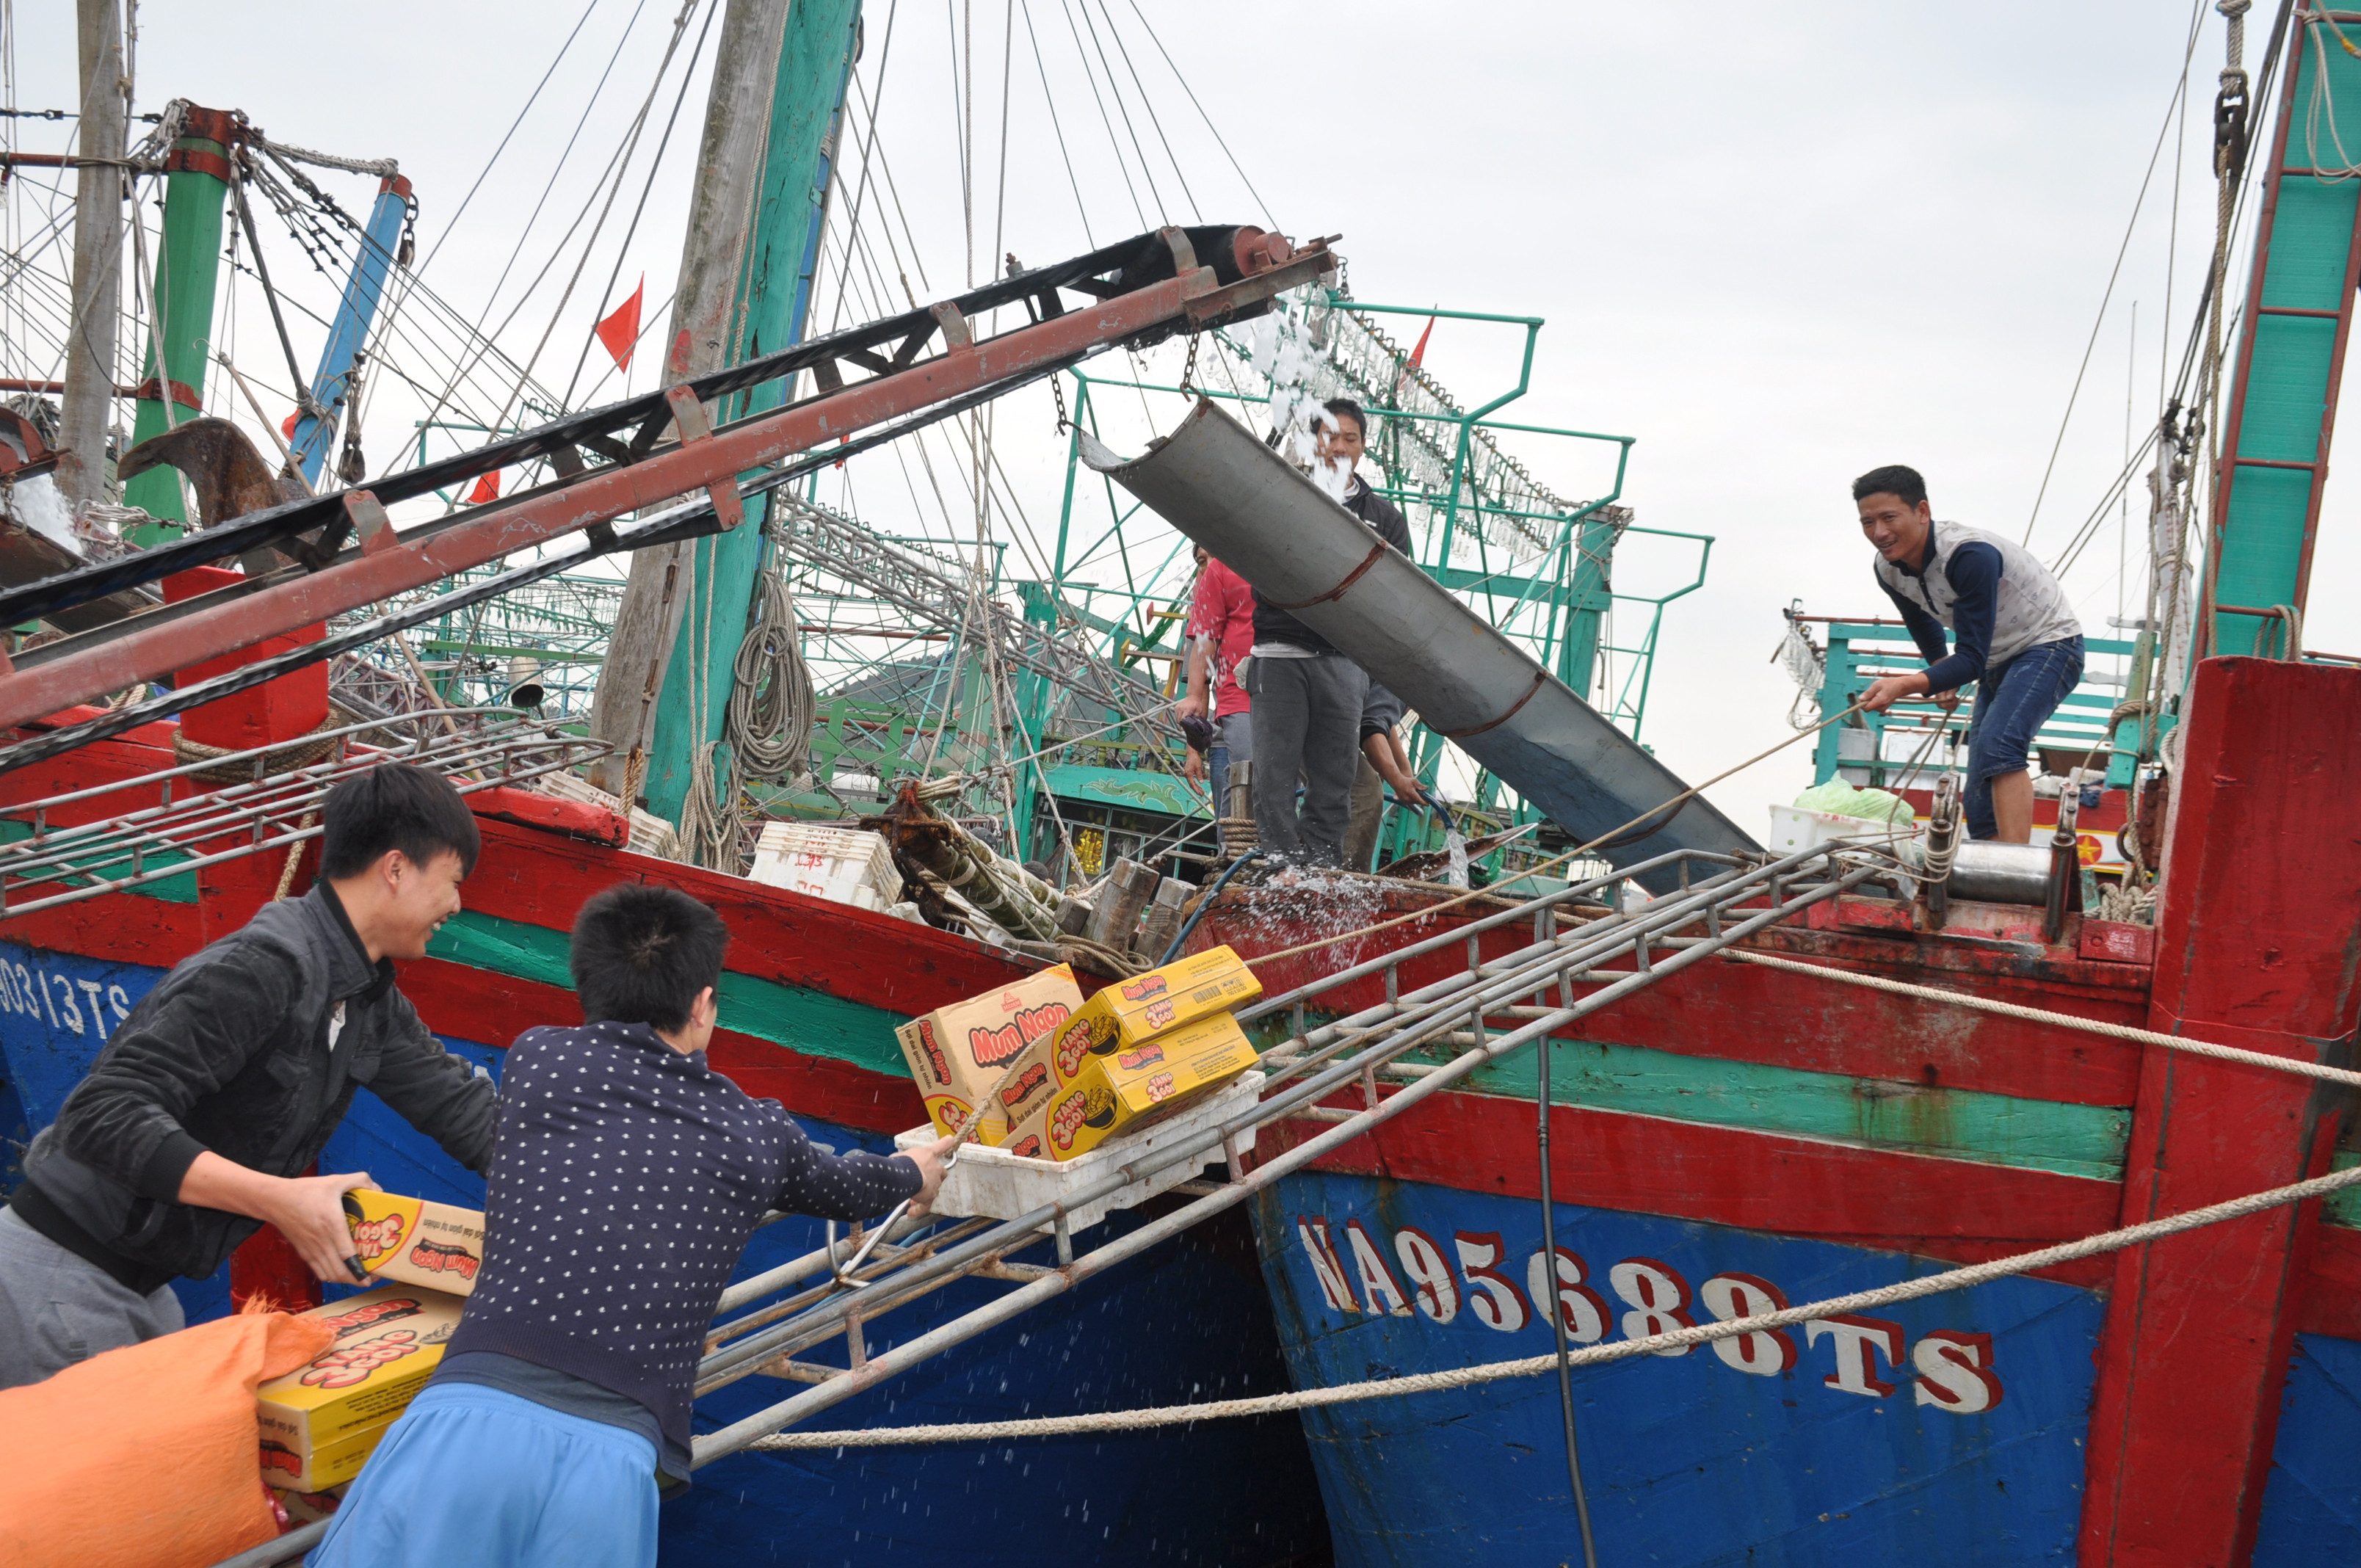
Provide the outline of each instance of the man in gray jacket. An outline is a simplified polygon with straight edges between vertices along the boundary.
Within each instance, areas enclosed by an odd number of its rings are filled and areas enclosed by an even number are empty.
[[[0,1215],[0,1387],[33,1383],[89,1356],[182,1327],[171,1278],[206,1277],[265,1223],[275,1224],[321,1280],[356,1280],[341,1196],[371,1181],[366,1173],[307,1176],[362,1084],[467,1168],[482,1172],[491,1155],[496,1098],[492,1082],[439,1044],[394,985],[393,959],[422,958],[434,928],[460,909],[459,886],[480,850],[472,814],[446,780],[412,766],[386,763],[337,785],[324,800],[321,880],[305,897],[269,904],[246,927],[181,962],[130,1012],[25,1157],[26,1178]]]
[[[1853,492],[1865,537],[1878,553],[1875,578],[1896,608],[1928,664],[1925,670],[1879,678],[1863,692],[1861,707],[1881,713],[1897,701],[1929,696],[1949,711],[1961,685],[1976,684],[1962,806],[1971,839],[2029,842],[2035,799],[2027,763],[2038,732],[2080,681],[2086,653],[2081,623],[2062,586],[2027,550],[2002,536],[1934,519],[1922,476],[1898,464],[1874,470],[1854,481]]]

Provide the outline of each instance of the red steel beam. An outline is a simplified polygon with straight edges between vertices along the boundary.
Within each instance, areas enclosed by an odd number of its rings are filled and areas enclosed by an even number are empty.
[[[394,541],[353,559],[146,630],[131,630],[104,644],[0,676],[0,729],[12,728],[421,587],[544,542],[732,479],[733,476],[1173,320],[1190,301],[1215,291],[1213,272],[1202,268],[938,356],[902,371],[762,417],[635,464],[591,473],[566,486],[417,541]],[[351,492],[359,505],[376,507],[366,492]]]

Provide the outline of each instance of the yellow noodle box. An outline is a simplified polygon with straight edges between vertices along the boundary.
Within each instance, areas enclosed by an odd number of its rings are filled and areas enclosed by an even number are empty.
[[[434,1370],[461,1316],[462,1299],[440,1291],[395,1283],[324,1305],[300,1315],[326,1323],[337,1336],[330,1349],[292,1373],[262,1384],[257,1393],[262,1478],[269,1486],[291,1491],[318,1492],[350,1479]]]
[[[1256,1061],[1256,1050],[1234,1018],[1221,1011],[1127,1047],[1099,1054],[1086,1053],[1076,1077],[1060,1085],[1049,1102],[1017,1123],[1002,1146],[1013,1154],[1066,1161],[1087,1152],[1119,1133],[1143,1128],[1239,1075]]]
[[[1060,1028],[1052,1049],[1051,1065],[1060,1091],[1079,1080],[1091,1060],[1134,1050],[1166,1033],[1254,1001],[1263,993],[1257,979],[1228,946],[1219,946],[1102,988]]]
[[[484,1254],[485,1218],[481,1212],[368,1190],[357,1190],[345,1195],[344,1207],[357,1257],[372,1278],[420,1286],[463,1297],[471,1295]]]
[[[994,991],[941,1007],[896,1028],[897,1040],[935,1127],[945,1135],[958,1131],[971,1112],[1014,1067],[1016,1074],[984,1116],[977,1136],[987,1144],[1002,1143],[1011,1124],[1033,1112],[1054,1088],[1049,1057],[1057,1031],[1084,1005],[1071,969],[1062,963]]]

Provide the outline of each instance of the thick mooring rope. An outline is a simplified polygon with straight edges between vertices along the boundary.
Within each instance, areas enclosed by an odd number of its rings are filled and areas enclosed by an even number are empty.
[[[1725,958],[1893,993],[1938,1002],[2050,1026],[2071,1029],[2209,1058],[2361,1087],[2360,1072],[2180,1036],[1801,962],[1749,951],[1727,950]]]
[[[1565,1360],[1576,1367],[1663,1353],[1949,1292],[2199,1229],[2361,1184],[2361,1166],[2350,1169],[2049,1247],[1769,1313],[1675,1330],[1668,1333],[1595,1344],[1570,1352]],[[997,1422],[778,1433],[748,1444],[752,1450],[783,1451],[991,1441],[1124,1431],[1210,1420],[1289,1413],[1301,1409],[1473,1387],[1510,1378],[1554,1374],[1560,1359],[1554,1354],[1250,1398]]]

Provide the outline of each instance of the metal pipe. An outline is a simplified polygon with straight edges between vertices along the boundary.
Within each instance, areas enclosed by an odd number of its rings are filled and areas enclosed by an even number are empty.
[[[2057,820],[2048,849],[2049,862],[2045,894],[2044,937],[2047,942],[2054,944],[2061,938],[2070,894],[2079,872],[2078,840],[2075,827],[2079,805],[2079,788],[2070,787],[2059,796]]]
[[[1369,530],[1213,401],[1202,399],[1170,436],[1142,457],[1127,462],[1086,434],[1079,438],[1085,461],[1124,487],[1399,694],[1428,725],[1512,785],[1580,841],[1603,834],[1682,795],[1682,782],[1523,651],[1408,559],[1374,540]],[[1646,823],[1629,842],[1601,846],[1602,858],[1628,869],[1654,849],[1690,848],[1731,854],[1760,853],[1753,840],[1704,800],[1692,797],[1677,809]],[[1655,872],[1650,891],[1669,892],[1670,877]]]
[[[2015,905],[2046,905],[2053,856],[2049,845],[2014,844],[1993,840],[1969,840],[1960,844],[1948,886],[1950,898]]]

